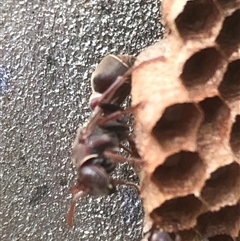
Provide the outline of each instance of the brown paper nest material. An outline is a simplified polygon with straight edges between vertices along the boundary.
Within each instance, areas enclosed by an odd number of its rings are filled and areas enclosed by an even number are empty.
[[[141,107],[136,110],[134,128],[136,145],[140,155],[144,162],[140,175],[141,183],[141,193],[146,215],[168,232],[173,232],[173,222],[177,222],[179,230],[187,240],[194,240],[192,234],[200,233],[212,240],[238,237],[240,228],[240,73],[240,1],[180,1],[166,0],[162,2],[163,12],[163,21],[166,27],[166,34],[164,39],[146,49],[138,56],[132,78],[132,104],[142,103]]]

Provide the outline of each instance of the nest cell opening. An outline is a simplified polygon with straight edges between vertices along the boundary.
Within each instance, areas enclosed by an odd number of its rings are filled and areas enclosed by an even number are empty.
[[[203,1],[188,1],[185,6],[183,12],[179,14],[175,21],[176,25],[177,28],[182,38],[187,39],[195,38],[199,38],[199,34],[203,33],[207,33],[210,32],[213,26],[218,23],[220,15],[218,10],[213,2],[214,1],[205,0],[201,0]]]
[[[221,209],[220,211],[216,212],[208,212],[201,215],[197,218],[197,225],[200,231],[200,232],[205,234],[209,237],[211,237],[224,234],[231,235],[235,228],[237,228],[238,224],[240,221],[240,208],[238,203],[237,205],[231,206],[227,206]]]
[[[173,232],[174,230],[174,225],[178,224],[178,226],[180,230],[185,229],[189,229],[193,226],[195,225],[195,221],[197,217],[200,213],[202,211],[203,205],[199,199],[198,199],[193,195],[189,195],[187,196],[181,197],[169,200],[165,202],[159,207],[155,209],[151,212],[150,217],[165,230],[169,232]]]
[[[194,104],[190,103],[183,103],[181,104],[177,104],[167,107],[164,112],[162,116],[158,121],[152,130],[152,134],[157,140],[160,145],[164,148],[171,148],[175,145],[180,145],[185,142],[187,137],[195,132],[197,128],[200,121],[202,115],[198,108]]]
[[[226,17],[226,19],[224,20],[222,28],[216,40],[216,41],[220,47],[225,53],[229,53],[230,54],[238,49],[238,45],[240,44],[240,33],[239,35],[240,27],[240,9],[238,9],[230,16]]]
[[[231,130],[230,145],[232,150],[237,158],[238,163],[240,163],[240,115],[237,115],[235,119],[235,121],[233,125]]]
[[[235,162],[231,164],[220,168],[216,170],[216,171],[212,173],[210,179],[207,180],[203,189],[202,188],[201,197],[209,204],[207,205],[211,206],[211,210],[217,210],[221,207],[223,206],[236,204],[240,197],[240,165]]]
[[[222,124],[228,119],[230,114],[230,110],[229,109],[219,97],[215,96],[216,97],[207,98],[200,102],[199,104],[202,109],[203,109],[204,115],[204,119],[203,124],[207,124],[211,123],[212,125],[212,129],[222,128]]]
[[[196,152],[190,152],[182,151],[169,156],[163,164],[157,167],[153,173],[152,178],[153,182],[158,186],[161,192],[176,195],[182,195],[180,196],[186,195],[190,193],[198,187],[199,191],[204,183],[205,166],[199,156]]]
[[[220,85],[219,87],[219,91],[224,99],[227,100],[240,100],[240,59],[237,60],[233,61],[228,65],[228,66],[227,70],[224,75],[223,80]],[[240,27],[239,30],[240,32]]]
[[[210,48],[206,48],[194,54],[188,59],[184,65],[182,73],[180,77],[183,83],[186,88],[193,88],[197,85],[204,85],[207,81],[208,83],[209,79],[213,77],[216,71],[221,65],[223,61],[223,60],[222,56],[215,48],[211,47]]]

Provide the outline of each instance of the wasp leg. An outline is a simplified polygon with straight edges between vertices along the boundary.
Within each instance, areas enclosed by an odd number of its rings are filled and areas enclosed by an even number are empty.
[[[126,157],[126,158],[116,153],[114,153],[110,151],[106,150],[106,152],[105,150],[103,154],[105,154],[103,155],[115,161],[116,162],[117,162],[121,163],[126,161],[139,164],[143,164],[143,161],[140,159],[132,157]]]
[[[124,181],[120,179],[113,179],[112,181],[114,185],[124,185],[131,186],[135,188],[137,191],[139,195],[140,193],[140,191],[139,186],[133,183]]]
[[[112,120],[113,120],[117,119],[123,115],[131,113],[141,105],[141,103],[140,103],[136,105],[128,108],[129,109],[124,110],[120,110],[108,115],[109,116],[104,117],[99,123],[99,126],[102,126],[108,122]]]
[[[133,68],[129,68],[127,72],[123,75],[118,77],[117,78],[113,83],[101,96],[97,101],[98,101],[97,105],[100,105],[103,101],[107,100],[108,103],[122,84],[123,85],[126,80],[127,79],[129,75],[131,75]]]
[[[109,103],[111,99],[120,86],[124,83],[127,77],[131,74],[132,70],[133,69],[131,69],[127,71],[125,75],[117,77],[116,81],[98,98],[97,97],[94,103],[94,104],[94,114],[87,126],[84,133],[82,134],[82,138],[85,139],[92,133],[94,127],[97,123],[99,119],[103,112],[103,111],[100,106],[103,102],[105,103]],[[97,108],[95,108],[95,107],[99,107]]]

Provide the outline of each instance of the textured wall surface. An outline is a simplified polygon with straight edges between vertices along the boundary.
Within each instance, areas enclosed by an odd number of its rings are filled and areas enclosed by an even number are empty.
[[[137,0],[111,0],[103,1],[99,0],[77,1],[52,0],[26,1],[6,0],[0,5],[1,19],[1,41],[3,45],[2,58],[0,62],[1,138],[0,174],[1,180],[0,204],[1,230],[1,241],[40,240],[117,240],[136,241],[140,239],[142,227],[142,205],[134,189],[124,186],[119,188],[117,193],[108,197],[94,198],[88,196],[81,199],[76,208],[73,228],[68,227],[65,220],[71,197],[69,189],[75,181],[75,171],[70,160],[71,146],[77,127],[86,121],[90,113],[88,106],[88,99],[90,95],[89,80],[91,73],[100,59],[108,53],[123,53],[138,54],[140,50],[154,42],[161,36],[162,29],[159,20],[159,1],[149,0],[145,1]],[[137,182],[137,177],[128,165],[124,164],[112,175]]]

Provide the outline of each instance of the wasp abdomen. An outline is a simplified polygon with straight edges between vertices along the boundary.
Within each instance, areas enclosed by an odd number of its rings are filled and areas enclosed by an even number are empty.
[[[124,75],[130,67],[132,67],[135,61],[135,57],[130,55],[113,55],[111,54],[103,58],[92,75],[91,80],[92,91],[93,93],[90,99],[90,106],[93,110],[96,105],[94,100],[97,98],[103,93],[116,81],[117,77]],[[126,80],[124,84],[118,89],[113,97],[111,102],[120,105],[125,98],[130,94],[131,86],[131,75]]]
[[[105,57],[104,57],[99,64],[96,69],[93,73],[91,78],[91,82],[93,91],[94,92],[102,93],[108,89],[116,79],[119,76],[123,75],[133,64],[135,60],[135,57],[128,55],[109,55]]]

